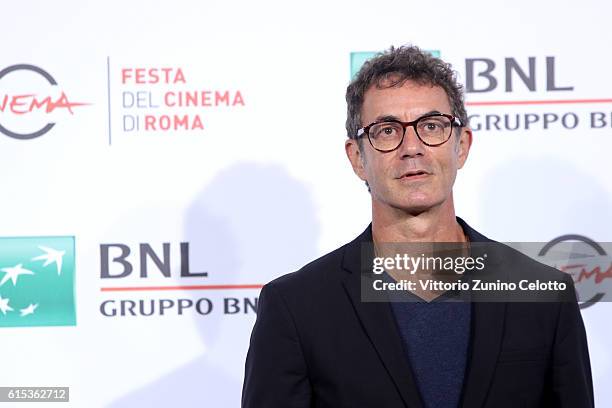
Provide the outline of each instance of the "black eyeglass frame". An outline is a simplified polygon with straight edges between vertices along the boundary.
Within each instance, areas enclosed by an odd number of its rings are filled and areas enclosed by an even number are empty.
[[[364,134],[367,136],[371,146],[376,150],[384,153],[391,152],[398,149],[403,142],[406,132],[407,127],[412,126],[419,140],[424,144],[431,147],[437,147],[447,142],[450,138],[453,132],[453,128],[459,127],[464,127],[464,125],[460,119],[450,114],[438,113],[433,113],[417,118],[416,120],[408,122],[404,122],[397,120],[386,120],[374,122],[362,128],[358,129],[355,139],[361,138]],[[371,127],[381,123],[396,123],[401,125],[403,129],[403,134],[398,144],[395,148],[386,150],[376,148],[373,143],[370,137],[369,131]],[[432,117],[445,117],[450,120],[451,128],[447,138],[443,141],[435,144],[429,143],[424,141],[419,134],[416,126],[418,122],[424,119],[430,118]]]

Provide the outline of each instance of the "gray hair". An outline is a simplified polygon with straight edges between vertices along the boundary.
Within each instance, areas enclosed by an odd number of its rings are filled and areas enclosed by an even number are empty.
[[[348,87],[346,93],[347,111],[346,130],[349,138],[355,138],[359,128],[366,125],[361,123],[361,110],[363,105],[365,93],[373,84],[380,89],[401,86],[408,80],[414,81],[419,84],[437,86],[441,87],[446,92],[452,110],[451,114],[459,118],[464,125],[468,124],[467,113],[464,104],[463,86],[457,83],[456,72],[452,70],[451,65],[414,46],[409,45],[396,48],[392,46],[387,50],[366,61]]]

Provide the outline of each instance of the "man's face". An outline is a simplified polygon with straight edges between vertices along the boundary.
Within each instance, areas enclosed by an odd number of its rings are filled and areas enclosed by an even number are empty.
[[[362,140],[363,150],[359,149],[357,140],[349,139],[346,143],[346,151],[356,174],[369,184],[374,206],[392,207],[413,214],[418,214],[437,206],[453,206],[452,189],[458,169],[462,167],[467,158],[471,141],[471,130],[462,127],[459,139],[454,128],[451,138],[443,145],[432,147],[425,145],[419,140],[412,127],[408,127],[402,144],[394,151],[385,153],[375,150],[364,135]],[[421,85],[407,80],[402,86],[380,89],[372,85],[365,93],[361,115],[363,127],[378,120],[393,118],[406,122],[415,120],[426,114],[434,112],[452,114],[448,98],[444,90],[438,86]]]

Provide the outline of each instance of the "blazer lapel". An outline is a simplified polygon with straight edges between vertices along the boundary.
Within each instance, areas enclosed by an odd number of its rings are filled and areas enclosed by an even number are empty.
[[[423,406],[420,395],[412,374],[390,306],[388,302],[361,302],[361,276],[362,268],[371,266],[371,253],[362,257],[362,244],[372,241],[370,226],[358,238],[346,246],[343,261],[343,267],[348,272],[343,281],[345,289],[362,324],[365,331],[393,381],[406,406],[412,408],[422,408]],[[364,260],[363,264],[359,261]]]
[[[501,302],[484,303],[475,301],[472,305],[472,331],[466,376],[464,382],[464,387],[462,403],[461,407],[472,408],[482,406],[491,383],[501,344],[502,339],[506,304]]]
[[[484,402],[491,383],[502,341],[506,307],[506,303],[500,302],[472,302],[472,323],[470,347],[467,367],[463,390],[462,407],[468,408],[481,407]],[[465,221],[456,217],[471,242],[488,242],[499,245],[472,229]],[[496,260],[488,259],[495,265]]]

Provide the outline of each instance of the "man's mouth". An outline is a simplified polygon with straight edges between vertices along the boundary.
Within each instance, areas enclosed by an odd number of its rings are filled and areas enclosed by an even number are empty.
[[[425,170],[421,170],[417,169],[415,170],[411,170],[402,174],[398,179],[402,180],[403,179],[409,179],[407,180],[422,178],[427,176],[431,174]]]

